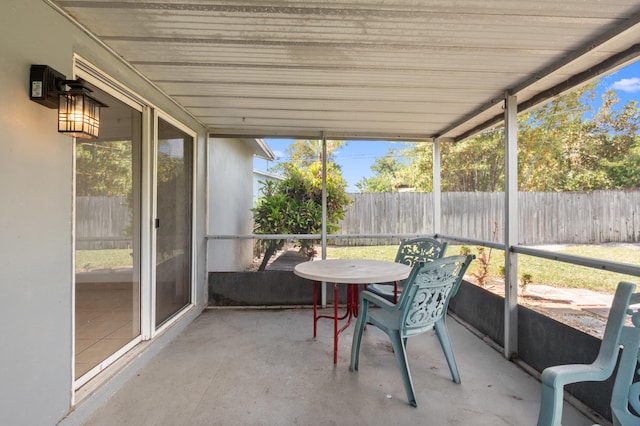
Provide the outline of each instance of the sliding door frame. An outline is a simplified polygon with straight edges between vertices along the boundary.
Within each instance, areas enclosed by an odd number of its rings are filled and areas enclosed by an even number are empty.
[[[114,353],[89,372],[76,380],[75,375],[75,337],[73,338],[71,354],[72,404],[76,402],[76,394],[81,387],[92,381],[92,385],[85,388],[93,388],[103,382],[107,376],[101,377],[100,373],[125,355],[141,342],[152,339],[181,318],[197,304],[196,279],[196,220],[197,204],[196,200],[197,152],[197,132],[158,108],[150,102],[124,86],[92,64],[76,54],[74,58],[74,78],[81,78],[138,111],[142,113],[141,126],[141,143],[140,222],[140,335]],[[155,219],[157,212],[156,192],[157,188],[156,175],[157,164],[156,151],[158,144],[158,122],[159,118],[181,130],[192,138],[192,165],[191,186],[192,195],[191,218],[191,238],[190,281],[189,285],[190,303],[159,327],[155,328],[155,278],[156,244]],[[75,274],[73,274],[72,291],[72,317],[71,332],[75,336],[75,315],[76,307],[75,293],[76,289]],[[72,210],[73,230],[72,240],[73,260],[72,268],[75,272],[75,226],[75,194]],[[73,183],[75,193],[75,144],[74,142]]]
[[[155,109],[153,113],[153,141],[151,149],[153,166],[152,185],[151,248],[151,260],[150,264],[151,274],[151,299],[149,321],[151,338],[161,332],[180,319],[183,315],[197,304],[196,296],[195,261],[196,257],[195,230],[197,205],[196,204],[196,188],[197,164],[196,157],[197,133],[193,130],[161,110]],[[184,306],[180,311],[156,328],[156,260],[157,234],[154,224],[158,214],[157,197],[157,169],[158,129],[160,119],[182,131],[192,138],[191,153],[191,195],[192,204],[191,208],[190,245],[190,281],[189,285],[190,303]]]

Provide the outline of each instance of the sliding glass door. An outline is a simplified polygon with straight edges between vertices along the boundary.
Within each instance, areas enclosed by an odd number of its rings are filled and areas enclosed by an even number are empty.
[[[80,379],[79,386],[102,370],[141,334],[140,306],[141,234],[141,112],[99,89],[92,87],[94,96],[109,107],[101,110],[100,138],[94,139],[76,139],[75,177],[76,181],[75,213],[75,379]]]
[[[157,159],[156,172],[156,195],[157,213],[155,221],[156,238],[155,326],[159,327],[185,307],[191,304],[192,260],[193,162],[193,137],[161,118],[158,121],[158,140],[156,152]]]
[[[152,338],[158,330],[193,302],[192,278],[194,150],[194,136],[153,109],[147,108],[108,85],[98,87],[91,85],[92,95],[108,107],[102,108],[98,139],[75,139],[75,146],[75,358],[75,388],[81,387],[141,341]],[[153,144],[152,135],[157,135],[157,143]]]

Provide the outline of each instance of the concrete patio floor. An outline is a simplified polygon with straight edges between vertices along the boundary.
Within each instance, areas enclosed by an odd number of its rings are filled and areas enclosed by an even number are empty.
[[[460,385],[453,383],[435,335],[431,333],[410,339],[408,345],[409,362],[417,394],[418,408],[408,405],[399,371],[388,338],[372,325],[364,333],[359,373],[348,371],[353,325],[341,335],[337,366],[332,363],[332,322],[320,319],[317,339],[313,339],[312,311],[308,309],[263,310],[245,309],[209,309],[204,312],[133,377],[90,418],[86,425],[441,425],[536,425],[540,399],[540,383],[452,318],[448,318],[448,325],[462,380]],[[590,425],[594,423],[565,402],[563,425],[567,426]]]

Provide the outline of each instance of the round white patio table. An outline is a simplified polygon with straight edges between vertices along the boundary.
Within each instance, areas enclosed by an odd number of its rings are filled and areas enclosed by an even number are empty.
[[[406,279],[411,271],[411,267],[404,264],[386,261],[363,259],[327,259],[304,262],[295,266],[293,274],[314,281],[314,339],[317,333],[317,321],[321,318],[329,318],[334,320],[334,364],[337,364],[338,338],[339,334],[349,326],[352,318],[358,314],[359,286],[375,283],[390,282]],[[334,283],[334,316],[317,315],[317,288],[319,282],[327,282]],[[342,317],[338,317],[338,284],[347,284],[347,297],[346,312]],[[339,328],[339,321],[347,319],[346,324]]]

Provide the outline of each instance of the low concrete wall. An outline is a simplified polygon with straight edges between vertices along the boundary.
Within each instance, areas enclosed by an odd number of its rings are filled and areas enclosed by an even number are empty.
[[[557,321],[547,316],[527,308],[519,306],[519,357],[537,371],[541,371],[550,366],[569,364],[590,364],[596,359],[601,345],[600,339]],[[615,370],[610,379],[603,382],[584,382],[566,386],[565,390],[606,419],[611,420],[610,402],[615,376]]]
[[[481,333],[487,336],[499,345],[504,347],[504,298],[485,290],[480,287],[463,281],[456,296],[450,301],[449,308],[454,313]]]
[[[314,285],[312,281],[297,276],[291,271],[282,271],[275,270],[259,272],[209,272],[209,306],[272,306],[313,305],[313,289]],[[339,286],[339,303],[346,303],[346,286]],[[333,304],[333,285],[327,284],[327,303]],[[320,294],[320,284],[318,288]]]
[[[519,305],[518,310],[518,358],[539,373],[549,366],[567,364],[588,364],[594,361],[600,348],[601,340],[540,313]],[[450,309],[459,317],[503,347],[504,337],[504,298],[467,282],[463,282],[458,293],[450,302]],[[610,403],[613,379],[603,382],[585,382],[566,386],[565,389],[576,398],[604,418],[611,420]]]

